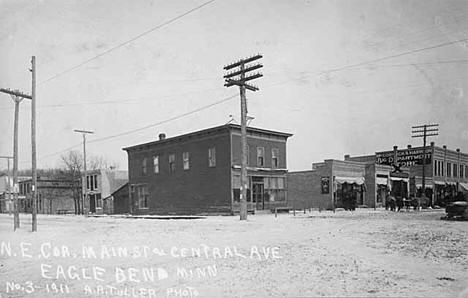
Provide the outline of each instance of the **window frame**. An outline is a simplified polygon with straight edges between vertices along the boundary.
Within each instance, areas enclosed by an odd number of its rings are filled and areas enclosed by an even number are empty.
[[[182,153],[183,167],[184,170],[189,170],[190,168],[190,155],[188,151]]]
[[[212,147],[208,148],[208,166],[211,167],[216,167],[216,147]]]
[[[279,148],[272,148],[271,151],[271,167],[275,169],[279,168]],[[277,162],[274,162],[275,161]]]
[[[153,155],[153,174],[159,174],[160,170],[159,163],[159,155]]]
[[[148,185],[146,184],[137,184],[139,185],[135,185],[137,198],[138,200],[138,208],[141,209],[149,209],[149,194]],[[146,206],[142,206],[142,201],[146,203]],[[142,199],[143,197],[143,201]]]
[[[257,155],[256,153],[257,159],[256,158],[257,163],[257,166],[260,167],[264,167],[265,165],[265,147],[263,147],[259,146],[258,148],[257,146]],[[260,157],[259,152],[263,152],[262,153]],[[261,164],[260,162],[261,159]]]
[[[141,165],[141,174],[142,176],[146,176],[147,174],[147,159],[145,156],[142,160]]]
[[[169,154],[168,158],[168,162],[169,172],[171,173],[175,172],[176,168],[176,155],[174,154]]]

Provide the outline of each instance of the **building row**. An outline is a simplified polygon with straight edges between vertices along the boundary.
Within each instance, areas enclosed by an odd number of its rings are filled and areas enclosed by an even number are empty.
[[[38,213],[74,213],[77,209],[77,201],[84,201],[84,213],[109,214],[199,214],[203,213],[218,214],[234,214],[240,210],[241,131],[239,125],[228,124],[169,138],[160,133],[158,140],[123,148],[128,157],[128,171],[92,171],[80,181],[40,178],[37,183]],[[432,143],[428,146],[399,148],[395,145],[392,150],[376,152],[372,155],[354,156],[345,155],[342,160],[330,159],[315,163],[306,171],[289,172],[287,166],[287,141],[293,134],[248,126],[247,131],[247,202],[249,211],[270,210],[277,208],[314,208],[325,209],[365,207],[383,207],[388,195],[404,199],[415,197],[427,197],[422,203],[426,205],[442,205],[457,198],[468,197],[468,154]],[[22,178],[19,183],[20,209],[26,213],[30,210],[31,178]],[[5,176],[0,176],[0,210],[4,212],[11,210],[8,189]]]
[[[112,193],[121,188],[124,184],[128,184],[128,176],[127,171],[107,170],[94,170],[87,173],[86,178],[76,180],[60,177],[38,177],[36,183],[37,193],[37,212],[40,214],[71,214],[80,213],[83,203],[84,203],[84,213],[110,214],[114,213],[113,197]],[[18,194],[18,204],[19,212],[31,213],[32,204],[32,177],[18,177],[18,188],[15,190],[12,177],[5,174],[0,176],[0,212],[6,213],[13,212],[13,196],[16,190]],[[85,190],[86,186],[87,198],[83,197]]]

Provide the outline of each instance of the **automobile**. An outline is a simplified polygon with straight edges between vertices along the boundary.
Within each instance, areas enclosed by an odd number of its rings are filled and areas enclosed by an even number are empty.
[[[468,220],[468,202],[466,201],[456,201],[447,204],[446,209],[447,218],[461,217],[466,220]]]

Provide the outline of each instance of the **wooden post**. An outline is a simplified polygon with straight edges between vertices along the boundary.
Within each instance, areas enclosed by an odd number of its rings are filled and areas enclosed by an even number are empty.
[[[245,93],[245,86],[239,86],[240,90],[241,104],[241,178],[241,186],[240,209],[240,220],[247,220],[247,134],[246,127],[247,109],[247,105]],[[241,80],[245,80],[244,66],[244,62],[240,66],[241,73],[240,76]]]
[[[248,182],[247,169],[247,114],[247,105],[245,93],[247,88],[252,91],[258,91],[257,87],[250,85],[246,82],[263,76],[263,75],[259,73],[246,77],[246,73],[264,67],[260,64],[246,67],[246,64],[262,58],[262,55],[256,55],[249,58],[241,60],[224,67],[223,70],[229,70],[233,68],[239,67],[239,70],[224,75],[225,81],[225,86],[228,87],[236,85],[240,87],[241,107],[241,175],[240,179],[241,184],[240,189],[240,220],[247,220],[247,186]],[[240,77],[236,80],[232,78],[238,76]]]
[[[22,99],[21,97],[12,95],[12,97],[15,103],[14,131],[14,137],[13,160],[13,181],[14,203],[14,231],[20,227],[19,211],[18,200],[18,193],[19,189],[18,184],[18,131],[19,109],[19,105]]]
[[[32,75],[31,112],[31,135],[32,157],[32,232],[37,232],[37,176],[36,153],[36,69],[35,56],[33,56],[31,61],[32,67],[31,69]]]

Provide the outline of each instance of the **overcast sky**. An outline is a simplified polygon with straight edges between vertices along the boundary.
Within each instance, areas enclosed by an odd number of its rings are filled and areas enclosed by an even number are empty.
[[[440,136],[431,139],[441,146],[445,144],[451,149],[459,148],[468,154],[468,1],[325,1],[273,0],[255,1],[217,0],[112,51],[105,52],[202,4],[207,1],[116,0],[87,1],[45,0],[39,1],[0,0],[0,87],[31,92],[29,67],[32,54],[36,56],[38,85],[37,94],[38,115],[37,129],[38,167],[56,167],[62,151],[76,145],[75,150],[81,150],[82,137],[72,129],[94,130],[95,134],[89,137],[88,154],[105,156],[127,169],[127,157],[123,147],[154,140],[161,131],[169,137],[227,123],[231,114],[239,124],[240,105],[237,87],[223,87],[223,66],[244,57],[261,52],[264,77],[254,81],[261,91],[247,93],[249,114],[254,117],[251,126],[294,133],[288,142],[288,169],[293,170],[311,169],[311,163],[330,158],[342,159],[344,154],[359,155],[392,149],[392,145],[421,145],[422,139],[411,139],[411,126],[426,123],[440,123]],[[0,155],[11,155],[13,150],[13,101],[5,94],[0,94]],[[30,102],[26,100],[20,104],[20,168],[30,167]],[[103,139],[161,122],[162,124],[112,138]],[[102,53],[100,57],[78,67],[74,67]],[[6,161],[0,161],[0,168],[6,168]]]

